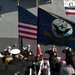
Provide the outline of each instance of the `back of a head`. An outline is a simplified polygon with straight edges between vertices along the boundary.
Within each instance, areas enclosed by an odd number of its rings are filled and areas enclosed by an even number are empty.
[[[52,48],[55,48],[57,46],[53,45],[52,44]]]

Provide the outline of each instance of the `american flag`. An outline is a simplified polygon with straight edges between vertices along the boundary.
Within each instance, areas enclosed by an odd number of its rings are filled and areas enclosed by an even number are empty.
[[[37,40],[37,17],[33,14],[27,10],[20,6],[18,6],[18,17],[19,21],[18,26],[19,34],[19,38],[23,38],[33,40]]]

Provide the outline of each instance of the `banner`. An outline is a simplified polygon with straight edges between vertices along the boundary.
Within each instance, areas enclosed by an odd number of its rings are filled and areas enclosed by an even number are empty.
[[[37,34],[38,36],[38,40],[36,41],[40,44],[49,45],[53,44],[52,45],[67,46],[68,46],[75,50],[75,23],[71,22],[71,21],[59,16],[54,14],[50,12],[48,12],[45,10],[39,7],[38,10],[38,34]]]
[[[75,15],[75,0],[64,0],[64,4],[65,12],[66,15]]]

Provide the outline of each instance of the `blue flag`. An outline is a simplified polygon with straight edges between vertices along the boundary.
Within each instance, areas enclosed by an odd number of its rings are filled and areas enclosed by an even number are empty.
[[[75,23],[62,17],[61,17],[50,12],[48,12],[45,10],[39,7],[38,10],[38,32],[37,36],[38,34],[38,38],[37,42],[41,44],[48,45],[52,45],[50,44],[61,46],[66,46],[70,47],[75,50]]]

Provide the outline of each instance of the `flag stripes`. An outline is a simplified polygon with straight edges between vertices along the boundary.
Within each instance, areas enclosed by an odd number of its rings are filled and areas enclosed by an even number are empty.
[[[19,37],[24,38],[35,40],[37,39],[37,27],[36,26],[24,24],[22,23],[23,24],[19,24],[18,28],[19,26]]]
[[[64,4],[65,12],[66,15],[75,15],[75,0],[64,0]]]
[[[37,17],[27,10],[20,6],[18,6],[19,10],[18,8],[19,16],[18,29],[19,33],[19,37],[22,38],[33,40],[37,40]]]
[[[31,37],[27,35],[25,36],[22,34],[20,34],[19,37],[22,38],[34,40],[38,40],[37,39],[36,37],[32,37],[31,35]]]

